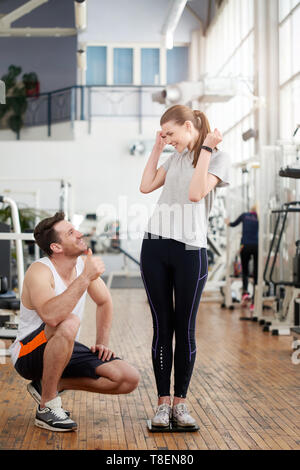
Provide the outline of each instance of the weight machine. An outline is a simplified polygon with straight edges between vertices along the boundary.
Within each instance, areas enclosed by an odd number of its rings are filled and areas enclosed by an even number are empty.
[[[1,289],[0,300],[0,339],[15,339],[18,326],[17,318],[20,307],[20,301],[12,290],[10,292],[10,280],[0,272]],[[33,235],[21,233],[21,232],[18,208],[14,200],[5,196],[0,196],[0,203],[6,203],[10,205],[11,209],[11,215],[14,232],[13,233],[1,231],[0,236],[0,243],[7,241],[9,242],[2,247],[5,254],[10,254],[10,241],[14,239],[16,248],[16,255],[18,279],[18,286],[19,298],[21,293],[24,279],[24,265],[22,240],[29,240],[34,241]],[[0,350],[0,356],[9,355],[9,351],[5,350]],[[10,262],[10,256],[6,259]],[[4,269],[3,264],[0,269]]]
[[[263,326],[263,331],[271,331],[273,335],[290,335],[293,328],[300,326],[299,315],[300,296],[299,267],[300,252],[299,248],[300,228],[299,224],[300,210],[300,185],[299,146],[289,143],[281,143],[277,146],[264,148],[261,157],[262,173],[260,185],[260,206],[265,209],[260,221],[259,236],[259,255],[258,282],[255,293],[255,310],[253,319]],[[279,202],[283,200],[287,200],[283,205]],[[296,253],[292,252],[296,246]]]

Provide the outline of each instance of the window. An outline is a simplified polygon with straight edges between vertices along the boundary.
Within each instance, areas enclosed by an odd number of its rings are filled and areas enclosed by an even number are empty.
[[[157,48],[141,48],[141,85],[158,85],[160,82],[160,50]]]
[[[113,69],[114,85],[128,85],[133,83],[133,48],[114,48],[113,63]]]
[[[211,126],[219,128],[223,134],[224,138],[223,145],[230,150],[231,163],[247,159],[253,156],[255,144],[254,138],[244,143],[241,135],[250,128],[255,128],[253,108],[253,101],[251,96],[246,96],[249,91],[253,92],[254,82],[254,0],[229,0],[224,6],[224,8],[212,28],[208,30],[205,46],[206,52],[206,65],[205,70],[208,76],[235,77],[243,83],[247,93],[237,93],[235,97],[226,102],[207,104],[204,110],[208,116]],[[240,184],[236,180],[234,184]]]
[[[188,47],[175,47],[172,49],[167,51],[167,84],[178,83],[176,82],[184,81],[188,79]]]
[[[87,85],[106,85],[107,63],[107,48],[104,46],[87,46],[87,64],[86,81]]]
[[[279,43],[280,47],[279,62],[280,88],[280,139],[291,139],[297,125],[300,121],[300,56],[299,52],[300,32],[299,24],[300,18],[300,2],[295,0],[279,0]]]

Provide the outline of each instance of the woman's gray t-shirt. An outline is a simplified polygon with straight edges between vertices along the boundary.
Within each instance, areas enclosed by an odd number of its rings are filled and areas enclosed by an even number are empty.
[[[152,234],[174,239],[189,245],[191,249],[204,247],[207,248],[207,241],[208,219],[216,194],[216,188],[225,187],[229,185],[229,169],[230,163],[228,154],[219,150],[212,153],[209,165],[208,172],[213,174],[221,180],[213,190],[208,193],[206,197],[197,202],[190,201],[188,196],[190,183],[195,169],[193,166],[193,154],[186,149],[181,153],[175,152],[161,165],[167,172],[163,189],[154,211],[148,222],[147,231]]]

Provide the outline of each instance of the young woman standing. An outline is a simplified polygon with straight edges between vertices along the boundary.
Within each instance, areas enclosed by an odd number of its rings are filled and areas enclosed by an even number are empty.
[[[227,154],[218,150],[217,146],[223,139],[217,128],[212,133],[206,116],[201,111],[193,111],[185,106],[177,105],[168,109],[160,119],[161,132],[157,132],[155,144],[144,171],[140,187],[141,192],[149,193],[165,185],[154,212],[149,221],[142,244],[140,260],[140,268],[152,315],[154,332],[152,347],[152,359],[158,394],[158,407],[152,421],[153,426],[168,427],[171,418],[180,426],[195,426],[195,421],[190,415],[185,401],[194,365],[196,353],[195,332],[196,317],[202,292],[206,281],[208,267],[207,258],[207,232],[208,218],[214,199],[216,187],[228,186],[229,159]],[[166,144],[171,144],[177,150],[157,169],[158,160]],[[175,333],[174,370],[174,399],[171,407],[170,383],[173,360],[173,337]]]

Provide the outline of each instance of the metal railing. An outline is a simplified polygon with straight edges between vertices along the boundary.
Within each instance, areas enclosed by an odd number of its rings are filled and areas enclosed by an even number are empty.
[[[51,130],[53,124],[64,122],[70,122],[72,126],[75,120],[88,121],[88,131],[91,132],[92,120],[97,117],[118,118],[138,118],[139,132],[142,132],[142,120],[146,117],[159,117],[163,109],[162,105],[152,102],[151,96],[154,91],[163,90],[162,86],[151,85],[145,86],[123,85],[103,85],[99,86],[85,85],[76,85],[60,89],[27,97],[27,106],[24,118],[24,127],[47,125],[47,135],[51,138]]]

